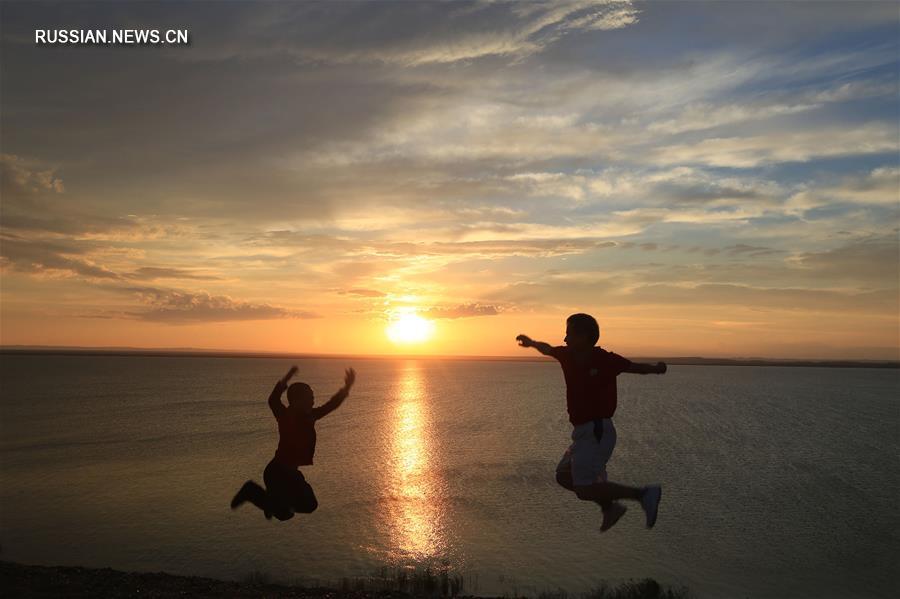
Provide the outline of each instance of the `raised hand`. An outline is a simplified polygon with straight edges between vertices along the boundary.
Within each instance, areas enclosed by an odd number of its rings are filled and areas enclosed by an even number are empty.
[[[295,365],[293,365],[286,374],[281,380],[283,384],[287,385],[288,381],[297,373],[298,367]]]
[[[531,347],[535,344],[532,339],[526,335],[521,334],[516,337],[516,339],[521,347]]]
[[[345,380],[344,388],[348,390],[352,387],[355,382],[356,374],[354,368],[349,368],[345,370],[345,377],[344,382]]]

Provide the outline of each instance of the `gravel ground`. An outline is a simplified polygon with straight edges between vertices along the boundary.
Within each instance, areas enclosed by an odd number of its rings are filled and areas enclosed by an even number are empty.
[[[388,591],[380,592],[340,591],[332,589],[291,587],[273,584],[231,582],[199,577],[176,576],[164,573],[135,573],[118,571],[107,568],[95,569],[76,567],[49,567],[25,565],[0,561],[0,594],[5,598],[34,597],[97,598],[123,598],[127,597],[158,598],[182,597],[203,598],[257,598],[261,597],[335,599],[410,599],[411,595]]]

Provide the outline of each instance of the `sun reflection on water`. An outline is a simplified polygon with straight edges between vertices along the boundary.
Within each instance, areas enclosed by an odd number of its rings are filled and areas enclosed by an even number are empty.
[[[441,555],[445,547],[443,528],[444,509],[441,479],[436,469],[431,422],[422,373],[418,364],[410,363],[403,368],[398,385],[398,394],[394,408],[391,456],[392,467],[390,487],[393,499],[388,506],[388,520],[393,558],[422,560]]]

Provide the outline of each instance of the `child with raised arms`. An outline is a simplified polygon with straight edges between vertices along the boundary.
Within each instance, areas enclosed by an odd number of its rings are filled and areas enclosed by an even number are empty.
[[[265,488],[249,479],[233,498],[231,504],[233,510],[248,501],[263,511],[266,518],[270,519],[273,515],[280,520],[288,520],[296,513],[311,513],[319,506],[312,488],[298,467],[312,465],[316,442],[315,422],[338,408],[346,398],[355,381],[355,371],[351,368],[346,370],[343,387],[323,405],[314,408],[314,394],[308,384],[300,382],[287,385],[298,369],[295,365],[276,384],[268,399],[268,404],[278,424],[279,442],[275,455],[266,467],[264,473]],[[288,406],[284,406],[280,398],[287,389]]]

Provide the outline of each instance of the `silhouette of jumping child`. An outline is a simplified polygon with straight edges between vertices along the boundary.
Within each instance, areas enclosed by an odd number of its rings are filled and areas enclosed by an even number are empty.
[[[265,489],[252,480],[247,481],[232,499],[231,508],[235,509],[248,501],[263,511],[266,518],[270,519],[273,515],[279,520],[288,520],[296,513],[311,513],[317,509],[318,503],[313,490],[299,470],[299,466],[312,465],[316,441],[315,422],[338,408],[346,398],[355,381],[355,371],[351,368],[345,371],[344,385],[326,404],[313,408],[314,396],[312,389],[305,383],[299,382],[286,385],[298,370],[295,365],[276,384],[267,401],[278,423],[279,443],[274,457],[265,468],[264,475]],[[287,390],[288,408],[281,403],[281,396]]]
[[[602,509],[604,519],[599,530],[606,531],[613,527],[628,509],[617,500],[628,499],[640,502],[646,516],[646,526],[651,529],[656,521],[662,490],[658,484],[635,488],[608,481],[606,467],[616,444],[616,431],[612,421],[617,405],[616,377],[623,372],[639,374],[664,374],[667,368],[664,362],[655,365],[635,363],[619,355],[595,346],[599,338],[599,326],[592,316],[585,314],[573,314],[567,320],[565,346],[555,347],[520,334],[516,339],[522,347],[531,347],[558,360],[564,373],[568,414],[573,427],[572,442],[556,469],[557,482],[570,491],[574,491],[579,499],[596,502]]]

